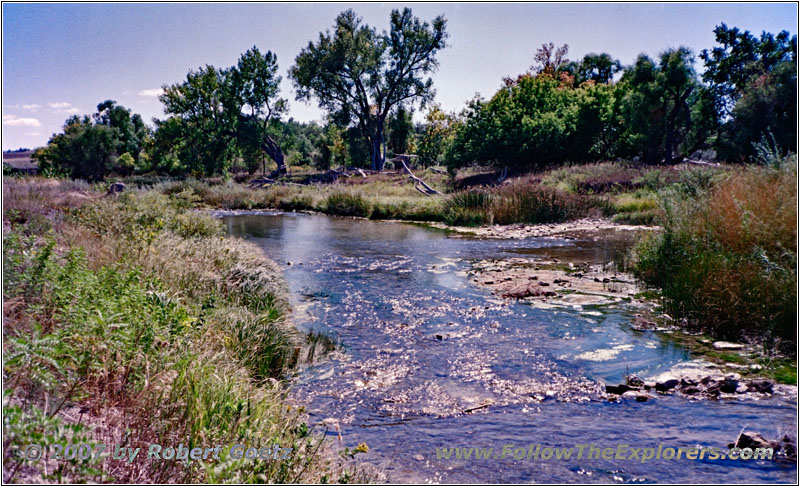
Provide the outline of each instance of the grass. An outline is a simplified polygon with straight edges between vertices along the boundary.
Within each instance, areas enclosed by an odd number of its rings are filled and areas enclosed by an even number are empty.
[[[285,286],[278,267],[248,243],[222,236],[219,221],[191,211],[200,197],[184,188],[169,195],[153,192],[132,192],[108,198],[86,184],[37,178],[4,180],[3,250],[4,330],[4,481],[125,482],[265,482],[288,483],[336,480],[367,481],[368,474],[319,453],[329,448],[302,421],[302,409],[286,405],[286,385],[305,348],[331,348],[318,337],[312,341],[298,333],[289,320]],[[82,461],[28,463],[19,448],[30,443],[51,444],[77,440],[142,448],[150,443],[185,444],[188,448],[241,443],[257,446],[279,445],[294,448],[291,459],[266,462],[238,461],[225,457],[216,463],[155,462],[142,464]]]
[[[635,272],[644,282],[661,289],[668,314],[689,320],[690,325],[707,330],[714,336],[729,339],[748,339],[761,341],[767,349],[777,348],[793,353],[797,338],[796,279],[797,252],[796,239],[797,172],[795,163],[788,163],[779,169],[765,168],[741,169],[714,183],[707,177],[695,175],[661,194],[663,215],[659,221],[665,230],[642,241],[636,250]]]
[[[473,226],[485,224],[502,224],[525,223],[533,224],[562,222],[590,216],[598,216],[606,210],[608,203],[604,198],[570,193],[553,188],[519,183],[514,183],[492,190],[479,189],[467,190],[455,193],[445,202],[443,210],[445,221],[452,225]]]
[[[315,211],[332,215],[353,216],[375,219],[440,222],[462,226],[474,226],[487,224],[544,223],[562,222],[590,216],[605,216],[620,224],[651,225],[658,220],[657,192],[665,188],[684,186],[694,188],[710,185],[715,175],[726,171],[689,167],[650,167],[624,162],[607,162],[547,170],[543,172],[513,177],[500,186],[470,187],[469,184],[486,184],[497,180],[497,174],[476,168],[467,168],[452,177],[431,170],[417,171],[418,175],[445,195],[427,196],[419,194],[405,173],[389,173],[341,177],[333,184],[318,183],[322,175],[307,169],[295,171],[285,179],[286,185],[274,185],[257,188],[217,178],[201,181],[193,179],[162,182],[154,181],[154,189],[169,196],[190,190],[204,206],[223,209],[277,209],[287,211]]]

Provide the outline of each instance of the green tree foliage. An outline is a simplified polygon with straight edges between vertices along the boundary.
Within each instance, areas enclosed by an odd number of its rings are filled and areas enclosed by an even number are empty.
[[[695,136],[700,131],[706,131],[714,123],[713,100],[707,90],[699,81],[693,66],[694,58],[690,49],[683,47],[662,52],[658,64],[645,55],[640,55],[636,62],[622,77],[629,88],[622,103],[627,131],[637,154],[641,155],[645,162],[671,164],[676,155],[687,155],[697,149],[705,138]],[[694,142],[693,146],[687,145],[689,141]]]
[[[235,157],[245,154],[252,157],[260,150],[276,162],[279,171],[285,171],[284,155],[280,145],[282,127],[280,117],[286,110],[286,101],[278,97],[280,78],[277,74],[278,66],[276,56],[268,50],[264,55],[254,46],[240,57],[237,65],[224,69],[219,69],[209,65],[189,73],[182,83],[164,87],[164,93],[160,97],[166,113],[173,116],[164,121],[156,122],[158,131],[166,130],[162,137],[156,136],[162,147],[162,155],[168,160],[176,156],[189,170],[204,174],[219,174],[228,169]]]
[[[149,136],[148,130],[139,114],[131,114],[130,110],[118,105],[114,101],[108,100],[98,104],[98,111],[92,116],[72,116],[66,120],[63,132],[50,138],[47,146],[37,151],[33,156],[38,160],[43,171],[49,170],[68,174],[73,178],[79,178],[94,181],[101,180],[114,170],[123,173],[129,173],[138,161],[144,156],[142,152]]]
[[[614,87],[589,84],[574,89],[548,75],[533,76],[527,73],[498,91],[488,103],[478,99],[472,101],[462,115],[463,121],[456,132],[448,153],[448,165],[459,166],[475,161],[489,164],[494,161],[520,169],[540,168],[549,164],[567,161],[587,161],[609,156],[617,138],[616,117],[614,110]]]
[[[388,144],[391,151],[395,154],[405,154],[413,151],[414,145],[414,127],[412,119],[413,112],[406,109],[403,105],[399,105],[390,115],[388,122]]]
[[[428,112],[426,116],[426,120],[419,137],[419,142],[417,150],[420,159],[420,163],[424,166],[436,165],[441,163],[449,145],[451,144],[457,125],[457,121],[455,117],[447,114],[441,110],[440,105],[434,105]]]
[[[596,54],[592,53],[585,56],[580,62],[576,61],[567,63],[560,69],[574,78],[574,83],[576,87],[585,82],[590,81],[597,83],[610,83],[616,73],[622,71],[622,66],[619,60],[613,58],[610,54],[606,53]]]
[[[725,119],[717,139],[716,147],[719,157],[726,160],[744,162],[753,159],[756,155],[755,147],[764,136],[773,137],[778,148],[784,152],[795,149],[797,142],[797,36],[790,36],[786,30],[776,35],[764,32],[758,39],[748,31],[728,27],[723,23],[714,30],[718,46],[709,51],[704,49],[700,56],[705,64],[704,79],[711,84]]]
[[[373,169],[382,170],[385,159],[384,124],[392,109],[399,104],[425,103],[431,101],[434,95],[432,79],[424,77],[438,68],[437,52],[446,46],[446,22],[443,16],[436,17],[430,25],[413,16],[410,9],[392,10],[389,32],[378,33],[376,29],[362,23],[361,19],[350,9],[337,16],[333,32],[321,33],[317,42],[310,42],[296,58],[290,74],[296,88],[298,100],[317,99],[321,107],[329,112],[336,123],[343,125],[356,124],[370,150],[370,156]]]

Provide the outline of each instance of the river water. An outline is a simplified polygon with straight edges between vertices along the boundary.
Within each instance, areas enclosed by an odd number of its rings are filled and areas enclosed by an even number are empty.
[[[291,395],[308,406],[310,423],[328,426],[329,436],[343,448],[367,442],[370,452],[358,457],[382,469],[392,482],[443,483],[509,482],[528,483],[612,482],[731,483],[796,482],[796,464],[772,461],[710,460],[613,460],[577,458],[577,447],[571,459],[513,458],[513,454],[485,460],[437,459],[437,448],[465,447],[493,448],[492,458],[506,445],[564,447],[583,445],[615,449],[621,444],[641,448],[710,446],[724,449],[745,426],[770,438],[796,431],[797,396],[776,395],[766,399],[692,400],[675,396],[661,396],[646,402],[609,402],[599,396],[600,382],[618,383],[628,372],[647,378],[693,359],[690,352],[662,333],[633,329],[633,310],[622,307],[574,307],[539,309],[526,304],[499,299],[489,291],[475,286],[466,273],[474,260],[539,255],[600,264],[630,243],[631,237],[561,239],[549,238],[498,240],[467,238],[416,225],[302,214],[243,214],[224,216],[228,232],[255,243],[284,268],[291,292],[295,323],[302,329],[322,331],[335,338],[340,350],[302,371]]]

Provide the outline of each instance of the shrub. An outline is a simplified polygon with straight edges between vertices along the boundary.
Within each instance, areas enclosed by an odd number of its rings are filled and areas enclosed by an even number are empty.
[[[59,218],[51,236],[24,236],[29,221],[5,222],[12,229],[4,232],[4,376],[10,391],[4,398],[4,436],[21,444],[72,441],[116,442],[122,430],[127,444],[137,448],[155,442],[191,445],[244,443],[264,447],[277,444],[294,449],[290,459],[265,462],[245,462],[224,458],[211,469],[200,463],[154,463],[142,468],[122,462],[99,464],[70,463],[45,478],[65,481],[172,482],[262,482],[293,483],[319,480],[323,466],[316,456],[320,439],[312,436],[296,410],[284,406],[285,388],[279,382],[287,378],[298,358],[302,337],[285,319],[287,308],[286,287],[277,265],[263,257],[259,249],[235,239],[217,237],[219,228],[188,209],[196,198],[182,189],[173,195],[127,193],[115,198],[100,198]],[[32,197],[43,198],[40,210],[54,218],[53,199],[60,197],[34,181],[19,181],[24,187],[3,188],[16,195],[7,211],[32,207]],[[82,421],[93,427],[91,432],[61,414],[67,407],[87,409]],[[5,448],[3,459],[27,476],[40,465],[22,468],[13,448]]]
[[[489,223],[493,220],[491,211],[494,195],[488,191],[484,190],[467,190],[454,193],[445,201],[443,209],[444,220],[450,225],[473,226]]]
[[[361,195],[344,192],[335,192],[327,197],[324,203],[325,212],[336,215],[350,216],[369,217],[372,211],[371,203]]]
[[[644,239],[636,248],[635,274],[647,283],[661,288],[667,312],[687,319],[692,325],[709,331],[717,336],[733,339],[748,337],[761,339],[768,347],[781,340],[790,350],[796,341],[796,267],[797,263],[796,232],[797,179],[796,168],[788,167],[780,170],[754,168],[740,171],[704,191],[695,186],[679,187],[663,194],[663,233]]]

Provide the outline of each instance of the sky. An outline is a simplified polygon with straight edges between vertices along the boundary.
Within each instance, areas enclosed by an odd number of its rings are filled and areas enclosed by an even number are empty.
[[[409,5],[416,16],[429,21],[441,13],[447,18],[448,47],[439,53],[440,68],[433,76],[437,101],[447,111],[459,111],[477,94],[490,98],[501,85],[503,76],[514,76],[527,71],[541,43],[569,44],[569,59],[579,59],[589,52],[607,52],[629,65],[641,52],[653,56],[666,49],[686,45],[696,53],[715,45],[713,28],[722,22],[754,33],[787,31],[797,34],[797,3],[472,3],[367,3],[123,4],[2,4],[2,149],[43,146],[71,114],[91,114],[102,100],[112,99],[142,115],[146,121],[166,117],[157,96],[162,85],[181,82],[189,71],[208,64],[223,68],[235,64],[240,54],[254,45],[277,54],[282,79],[280,95],[290,101],[289,116],[301,121],[322,120],[325,114],[314,103],[298,102],[287,72],[300,50],[332,26],[337,13],[352,7],[367,23],[381,30],[387,29],[391,10]],[[695,68],[702,72],[702,61],[698,60]]]

